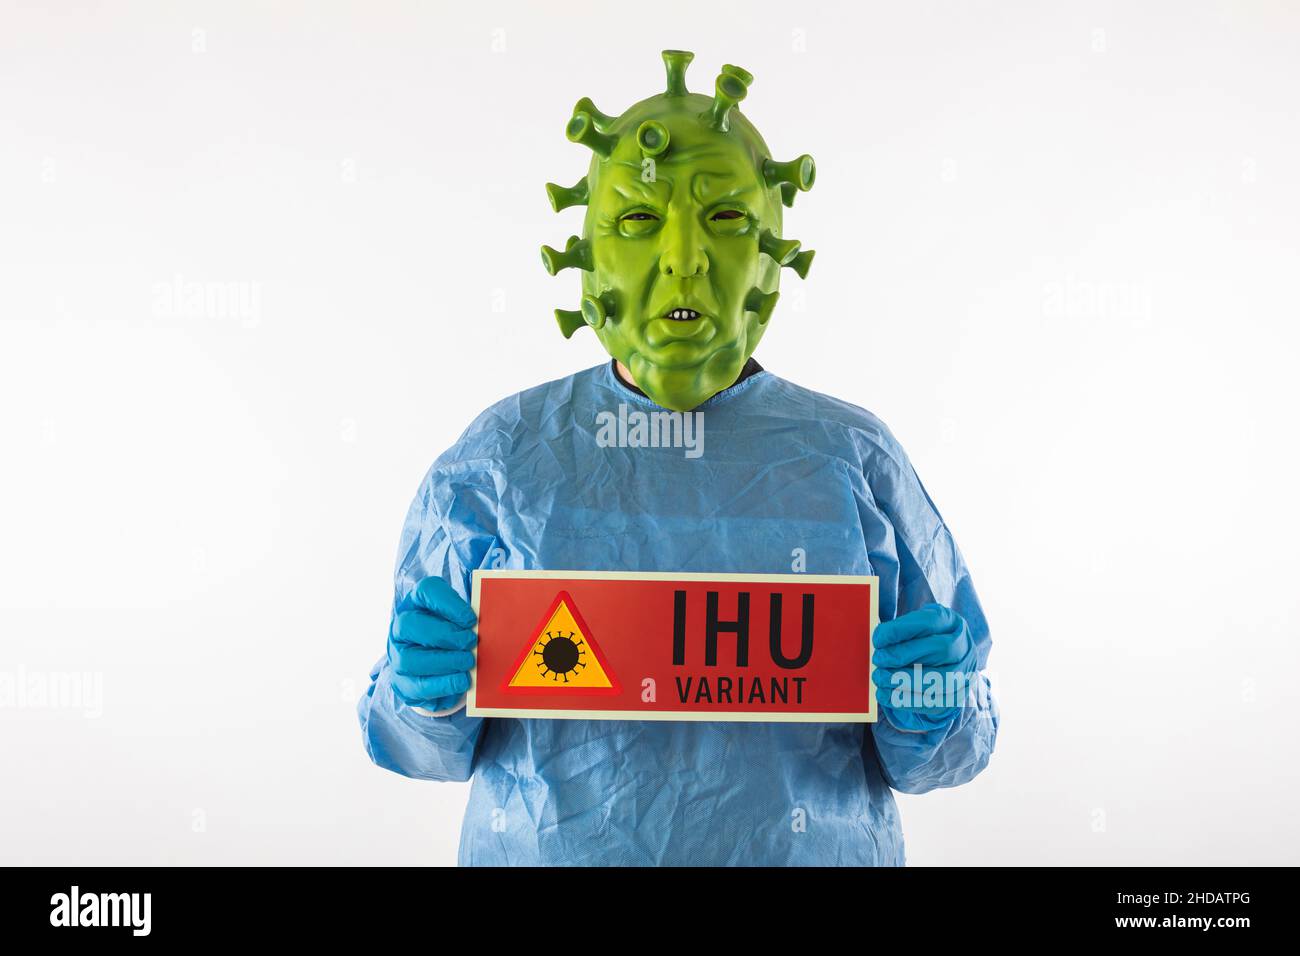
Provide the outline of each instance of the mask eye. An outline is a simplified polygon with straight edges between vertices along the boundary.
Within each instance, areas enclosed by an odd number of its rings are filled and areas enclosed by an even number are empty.
[[[707,225],[714,234],[720,237],[730,237],[744,235],[750,231],[751,221],[746,209],[728,206],[716,209],[707,215]]]
[[[647,236],[655,232],[661,224],[660,216],[652,210],[642,208],[632,210],[619,217],[617,224],[618,231],[623,236],[629,238],[635,238]]]

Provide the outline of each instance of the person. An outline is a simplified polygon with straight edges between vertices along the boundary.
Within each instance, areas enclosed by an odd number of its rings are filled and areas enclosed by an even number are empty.
[[[564,335],[591,326],[611,361],[514,395],[484,411],[426,473],[402,529],[387,650],[358,706],[364,746],[375,764],[413,778],[472,782],[458,850],[461,864],[722,865],[902,865],[906,859],[894,790],[915,794],[966,783],[984,770],[994,749],[999,717],[984,670],[992,641],[960,549],[896,439],[879,419],[862,408],[795,385],[761,366],[752,355],[774,311],[783,266],[805,276],[813,253],[782,234],[782,207],[812,185],[816,171],[810,156],[779,164],[738,107],[753,78],[738,66],[723,66],[711,98],[685,90],[689,52],[664,51],[668,88],[613,118],[580,99],[566,133],[593,151],[587,176],[573,187],[547,186],[555,208],[586,204],[583,236],[542,254],[549,272],[573,266],[583,274],[581,309],[556,313]],[[880,621],[872,641],[880,719],[873,724],[476,718],[464,711],[476,633],[468,597],[473,570],[486,568],[877,575]],[[621,407],[650,414],[693,414],[704,440],[698,452],[602,439],[600,422]]]

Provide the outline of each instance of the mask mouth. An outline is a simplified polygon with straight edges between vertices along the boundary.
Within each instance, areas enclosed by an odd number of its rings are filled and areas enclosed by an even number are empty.
[[[690,308],[674,308],[669,310],[664,314],[663,318],[674,321],[695,321],[702,317],[702,313]]]

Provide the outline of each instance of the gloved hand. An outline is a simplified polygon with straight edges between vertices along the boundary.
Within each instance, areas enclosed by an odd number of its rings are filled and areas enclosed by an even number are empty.
[[[476,662],[472,650],[478,636],[472,629],[476,622],[476,616],[471,608],[443,578],[432,576],[422,579],[410,594],[411,608],[393,615],[388,646],[388,659],[393,672],[392,685],[396,696],[406,704],[434,711],[446,710],[453,707],[470,686],[470,671]]]
[[[893,726],[901,730],[923,732],[946,727],[960,712],[978,669],[975,646],[965,620],[951,609],[932,603],[877,626],[873,639],[873,679],[877,687],[877,699],[883,714]]]

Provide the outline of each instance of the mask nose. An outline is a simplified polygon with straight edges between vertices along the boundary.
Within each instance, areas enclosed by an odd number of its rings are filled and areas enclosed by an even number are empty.
[[[669,223],[662,233],[664,242],[659,261],[659,268],[662,275],[683,278],[707,275],[709,268],[709,259],[701,241],[702,231],[688,216],[679,216],[676,223]]]

